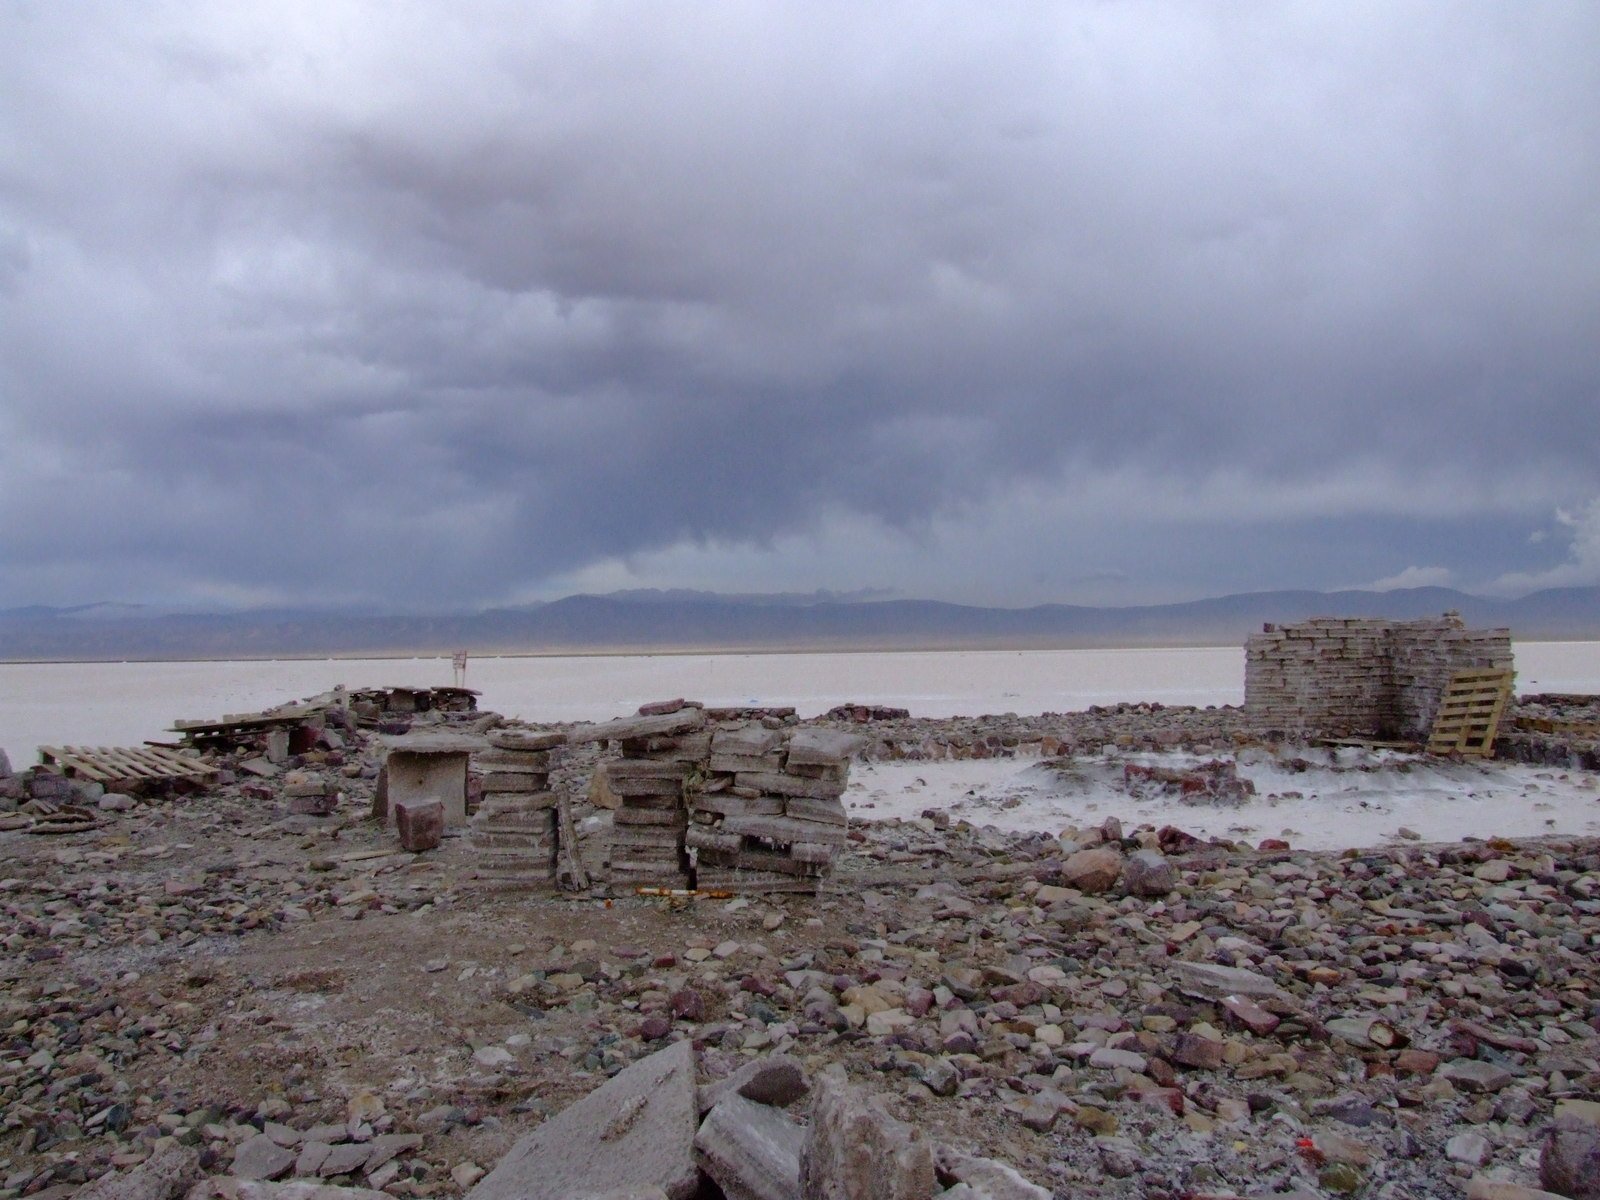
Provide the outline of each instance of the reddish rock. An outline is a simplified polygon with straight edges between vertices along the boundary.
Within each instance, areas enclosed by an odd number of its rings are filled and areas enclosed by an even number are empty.
[[[442,840],[445,826],[444,804],[437,800],[417,803],[395,802],[394,809],[396,824],[402,848],[409,852],[418,853],[437,848]]]
[[[667,1018],[660,1016],[652,1016],[645,1019],[641,1024],[638,1031],[638,1036],[645,1041],[654,1041],[664,1039],[671,1031],[671,1023]]]
[[[1404,1073],[1430,1075],[1437,1069],[1442,1060],[1440,1054],[1418,1049],[1406,1049],[1399,1052],[1394,1061],[1395,1069]]]
[[[337,793],[329,792],[319,792],[301,795],[291,795],[288,800],[289,813],[297,815],[328,816],[336,810],[338,799]]]
[[[1229,995],[1221,1001],[1223,1007],[1232,1019],[1259,1036],[1264,1036],[1273,1032],[1280,1023],[1280,1018],[1269,1012],[1248,998],[1238,995]]]
[[[1209,1070],[1219,1069],[1223,1065],[1224,1044],[1214,1039],[1183,1032],[1172,1036],[1166,1049],[1168,1056],[1175,1062],[1188,1067]]]
[[[1076,852],[1065,860],[1062,867],[1062,881],[1066,885],[1087,893],[1101,893],[1110,889],[1120,876],[1123,866],[1123,857],[1119,851],[1108,847],[1097,847]]]
[[[704,1020],[705,1006],[703,997],[696,989],[685,988],[671,994],[670,1002],[674,1015],[681,1019],[693,1021]]]

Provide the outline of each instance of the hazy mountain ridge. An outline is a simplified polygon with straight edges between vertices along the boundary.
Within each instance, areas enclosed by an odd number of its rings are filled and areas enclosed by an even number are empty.
[[[1488,599],[1444,588],[1338,592],[1288,591],[1245,593],[1175,604],[1113,608],[1053,604],[1016,609],[979,607],[924,600],[828,600],[806,603],[803,596],[750,597],[694,592],[651,592],[572,596],[542,604],[459,615],[417,616],[283,609],[203,614],[176,613],[130,605],[38,606],[0,611],[0,658],[66,660],[270,657],[444,653],[463,648],[479,653],[710,649],[745,650],[1077,647],[1240,643],[1264,622],[1288,623],[1316,616],[1422,617],[1456,609],[1473,626],[1508,626],[1522,639],[1600,638],[1600,587],[1549,589],[1515,600]]]

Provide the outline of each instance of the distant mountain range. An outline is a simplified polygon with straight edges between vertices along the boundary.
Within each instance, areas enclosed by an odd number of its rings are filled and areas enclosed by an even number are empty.
[[[1289,623],[1315,616],[1422,617],[1457,609],[1473,627],[1509,627],[1520,640],[1600,639],[1600,587],[1545,590],[1516,600],[1487,599],[1444,588],[1333,592],[1279,591],[1242,594],[1176,604],[1108,608],[1050,605],[1016,609],[976,607],[921,600],[871,599],[871,593],[746,595],[651,590],[572,596],[552,602],[452,616],[412,616],[286,609],[197,614],[118,604],[0,609],[0,661],[372,656],[451,653],[572,653],[613,651],[1045,648],[1239,644],[1265,622]]]

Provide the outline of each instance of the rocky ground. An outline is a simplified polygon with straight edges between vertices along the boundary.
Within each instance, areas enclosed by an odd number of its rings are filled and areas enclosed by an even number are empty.
[[[1458,1196],[1471,1178],[1537,1187],[1542,1141],[1559,1118],[1579,1154],[1600,1117],[1600,843],[1482,841],[1328,855],[1212,844],[1106,826],[1058,837],[1008,835],[928,817],[862,825],[822,896],[725,900],[475,893],[465,841],[413,858],[365,817],[375,765],[367,738],[352,731],[266,779],[235,772],[209,792],[95,808],[94,827],[52,835],[0,831],[0,1196],[65,1196],[85,1181],[140,1161],[167,1137],[195,1147],[212,1174],[316,1178],[410,1196],[457,1196],[524,1131],[669,1040],[693,1038],[711,1078],[777,1050],[817,1071],[832,1063],[893,1097],[899,1115],[948,1142],[1005,1160],[1061,1197],[1272,1195]],[[1236,710],[1141,709],[1133,721],[1084,715],[1085,737],[1218,746],[1238,735]],[[284,795],[295,770],[339,779],[345,797],[332,817],[293,816]],[[880,746],[994,737],[1002,754],[1017,718],[878,740]],[[1051,754],[1078,744],[1057,721]],[[575,757],[565,781],[579,791],[587,765]]]

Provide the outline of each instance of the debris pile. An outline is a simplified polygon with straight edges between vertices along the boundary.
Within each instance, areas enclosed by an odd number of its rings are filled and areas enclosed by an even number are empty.
[[[1241,804],[1257,790],[1252,782],[1239,776],[1237,762],[1217,759],[1183,769],[1128,763],[1123,768],[1124,789],[1137,798],[1144,799],[1165,795],[1176,795],[1188,803]]]
[[[551,753],[566,740],[563,734],[501,728],[487,734],[490,748],[475,755],[473,765],[481,774],[482,799],[470,823],[472,844],[477,857],[477,877],[482,884],[494,888],[510,889],[550,887],[555,881],[557,854],[556,794],[550,790]]]
[[[707,769],[688,793],[693,819],[686,839],[696,861],[696,886],[717,891],[815,891],[819,879],[826,874],[847,837],[847,820],[841,797],[848,783],[848,762],[862,740],[843,733],[812,728],[785,730],[751,722],[718,728],[712,735]]]

